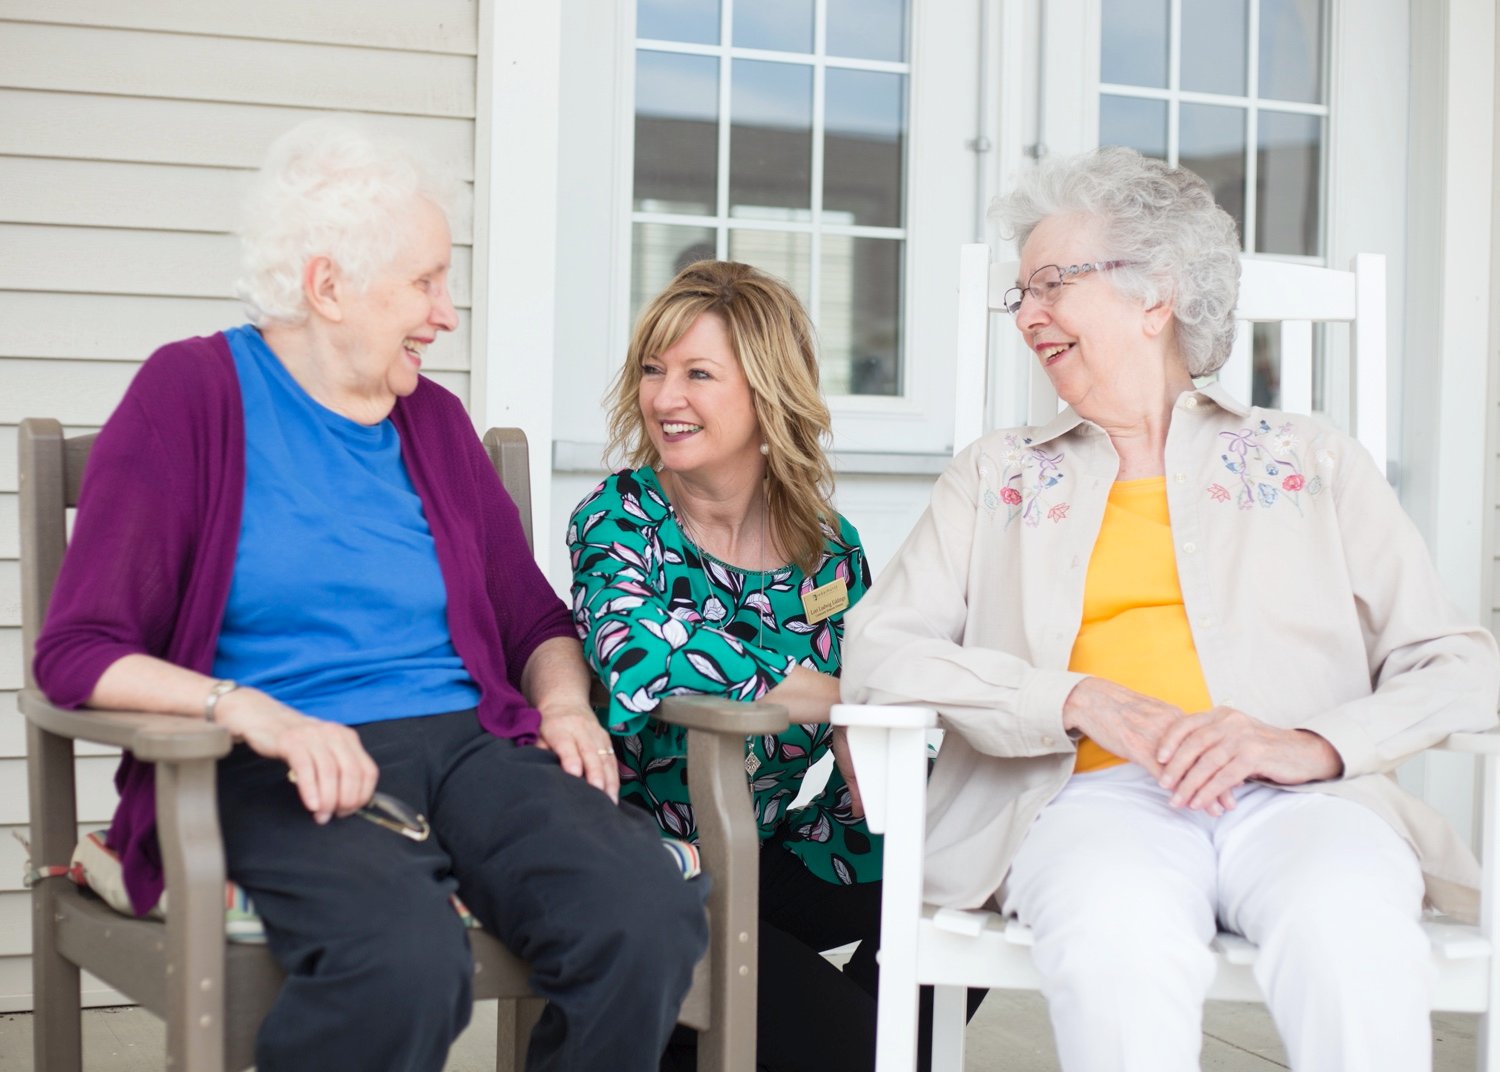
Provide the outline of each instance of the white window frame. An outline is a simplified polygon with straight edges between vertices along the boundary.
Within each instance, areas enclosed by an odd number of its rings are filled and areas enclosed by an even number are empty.
[[[980,5],[938,0],[912,0],[909,53],[903,282],[901,396],[832,396],[836,461],[841,471],[905,471],[904,455],[920,455],[935,461],[951,453],[958,246],[975,235],[975,149],[979,54],[976,32]],[[601,68],[590,75],[613,88],[592,94],[597,110],[592,118],[564,115],[564,140],[575,117],[582,121],[590,154],[606,156],[597,186],[611,182],[608,201],[596,196],[590,210],[610,218],[607,243],[593,231],[594,246],[608,262],[584,267],[588,280],[578,280],[580,296],[607,322],[602,331],[568,323],[580,311],[570,306],[570,274],[564,262],[559,293],[559,383],[598,385],[600,392],[618,369],[629,339],[630,255],[633,219],[633,173],[635,4],[621,2],[606,13],[591,4],[590,19],[564,17],[564,32],[595,35],[592,54]],[[595,468],[604,436],[593,398],[566,398],[559,392],[557,466],[564,471]],[[565,252],[570,242],[567,193],[570,146],[564,145],[561,245]],[[823,226],[824,232],[890,234],[890,229]],[[569,353],[570,332],[576,332],[584,353]],[[718,52],[663,42],[672,51]],[[893,67],[871,61],[857,66],[879,71]],[[757,58],[753,51],[734,49],[734,57]],[[690,222],[684,218],[660,216],[660,222]],[[570,92],[564,70],[564,106]],[[721,159],[720,182],[728,181]]]

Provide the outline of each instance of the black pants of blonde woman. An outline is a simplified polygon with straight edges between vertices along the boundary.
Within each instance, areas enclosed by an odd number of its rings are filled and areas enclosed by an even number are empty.
[[[760,941],[758,963],[757,1072],[869,1072],[874,1068],[881,889],[879,881],[843,887],[812,875],[785,846],[782,835],[764,841],[760,855]],[[692,1031],[678,1029],[663,1061],[662,1072],[691,1072],[695,1067],[695,1043]],[[919,1071],[926,1072],[930,1037],[931,995],[925,987],[921,1003]],[[821,954],[834,949],[859,942],[842,971]],[[971,1017],[986,991],[970,990],[969,1013]]]
[[[239,748],[219,765],[219,795],[229,874],[249,892],[265,922],[270,949],[289,976],[256,1041],[259,1072],[358,1070],[362,1072],[438,1072],[470,1015],[472,964],[466,933],[448,899],[456,891],[480,921],[534,968],[533,985],[550,1002],[532,1038],[528,1070],[654,1071],[707,937],[702,880],[684,881],[649,819],[562,771],[554,754],[490,736],[471,711],[358,726],[361,742],[380,768],[380,789],[426,813],[433,836],[421,844],[353,816],[319,827],[302,807],[282,765]]]

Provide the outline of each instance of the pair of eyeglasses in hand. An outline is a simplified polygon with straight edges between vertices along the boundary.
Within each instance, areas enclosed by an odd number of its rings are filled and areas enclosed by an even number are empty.
[[[376,791],[369,802],[353,814],[416,842],[424,842],[430,835],[430,826],[425,817],[403,801],[388,794]],[[288,770],[288,780],[295,784],[297,779],[294,771]]]

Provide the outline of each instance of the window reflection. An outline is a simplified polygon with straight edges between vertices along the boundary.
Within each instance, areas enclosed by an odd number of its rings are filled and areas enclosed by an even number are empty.
[[[903,241],[830,235],[823,238],[822,294],[818,328],[824,360],[824,391],[829,394],[890,395],[900,394],[901,345],[900,306]]]
[[[811,309],[811,235],[804,233],[736,228],[729,232],[728,259],[749,263],[786,282],[806,308]]]
[[[1313,256],[1321,254],[1320,195],[1323,120],[1317,116],[1262,111],[1259,126],[1256,249],[1261,252]]]
[[[716,43],[719,38],[719,0],[637,0],[637,36],[641,38],[667,40],[706,44]]]
[[[634,174],[634,206],[660,212],[687,213],[712,213],[716,202],[718,63],[713,57],[642,51],[637,54]]]
[[[1260,0],[1260,94],[1263,98],[1310,103],[1322,103],[1323,0]]]
[[[649,223],[636,223],[633,228],[631,255],[632,266],[631,274],[630,321],[634,322],[644,305],[670,282],[679,270],[698,260],[716,257],[714,230],[710,228]]]
[[[732,64],[730,156],[730,214],[789,219],[808,219],[811,205],[812,119],[812,66],[736,59]],[[770,208],[785,210],[768,214]]]
[[[1168,86],[1168,44],[1170,33],[1169,0],[1102,0],[1101,80],[1108,83],[1162,88]]]
[[[1193,0],[1181,7],[1181,61],[1180,84],[1183,90],[1216,93],[1239,96],[1247,93],[1246,74],[1248,63],[1248,0]]]
[[[1216,201],[1235,219],[1238,232],[1242,237],[1245,231],[1246,137],[1247,111],[1243,108],[1183,103],[1180,110],[1179,163],[1202,177],[1212,190]]]
[[[824,210],[846,213],[851,223],[895,227],[900,225],[902,214],[906,76],[892,73],[831,69],[826,74],[824,157]]]
[[[1164,101],[1117,96],[1105,94],[1101,96],[1099,141],[1100,145],[1117,145],[1133,148],[1147,156],[1163,159],[1167,158],[1168,142],[1168,104]]]
[[[849,58],[904,62],[907,58],[907,39],[908,5],[906,0],[827,0],[826,49],[828,55]]]
[[[813,46],[813,0],[754,0],[750,3],[738,3],[734,9],[733,45],[738,48],[749,48],[809,53]]]

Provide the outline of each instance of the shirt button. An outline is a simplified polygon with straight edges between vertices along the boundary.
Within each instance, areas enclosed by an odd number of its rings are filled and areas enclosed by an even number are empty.
[[[1041,738],[1041,743],[1045,746],[1052,746],[1055,740],[1051,735],[1046,735]]]
[[[1196,543],[1192,541],[1188,541],[1182,544],[1182,551],[1186,554],[1190,555],[1196,553]]]
[[[1180,485],[1185,483],[1187,478],[1185,473],[1178,472],[1173,475],[1174,482]]]
[[[1195,395],[1188,394],[1184,399],[1183,403],[1186,408],[1194,408],[1198,405],[1198,400]]]
[[[1210,616],[1205,616],[1200,621],[1200,626],[1204,628],[1211,628],[1215,623],[1215,619]]]

